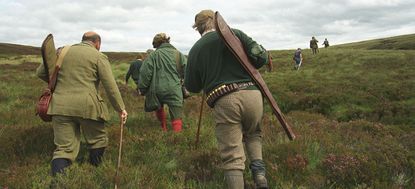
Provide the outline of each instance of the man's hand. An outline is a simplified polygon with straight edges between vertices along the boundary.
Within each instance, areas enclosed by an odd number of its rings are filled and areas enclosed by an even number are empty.
[[[120,120],[122,120],[123,125],[125,125],[128,115],[127,111],[125,110],[121,110],[123,111],[119,112]]]
[[[135,95],[136,94],[138,96],[142,95],[140,90],[137,88],[136,91]]]

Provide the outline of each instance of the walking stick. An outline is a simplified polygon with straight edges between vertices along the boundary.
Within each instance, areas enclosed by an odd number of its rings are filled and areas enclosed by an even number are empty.
[[[120,121],[120,135],[119,146],[118,157],[116,173],[115,178],[115,187],[113,188],[117,189],[118,188],[119,176],[119,171],[121,163],[122,147],[123,135],[123,131],[124,123],[122,119]]]
[[[302,61],[301,59],[300,63],[297,68],[297,72],[300,68],[302,63]]]
[[[204,104],[205,98],[205,93],[203,92],[202,96],[201,107],[199,117],[198,123],[198,127],[196,135],[196,139],[195,144],[196,150],[198,147],[199,139],[200,131],[202,116]]]

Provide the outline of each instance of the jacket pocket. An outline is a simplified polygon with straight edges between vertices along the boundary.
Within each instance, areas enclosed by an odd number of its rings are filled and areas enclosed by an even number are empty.
[[[99,108],[98,109],[99,111],[98,112],[99,118],[103,119],[105,121],[109,121],[110,119],[110,118],[107,106],[104,100],[101,96],[97,94],[96,96],[97,96]]]
[[[89,93],[90,98],[89,98],[92,102],[90,106],[89,104],[87,110],[86,108],[86,113],[85,117],[95,120],[99,120],[101,119],[105,121],[108,121],[109,119],[109,115],[107,107],[102,97],[101,97],[97,94]]]

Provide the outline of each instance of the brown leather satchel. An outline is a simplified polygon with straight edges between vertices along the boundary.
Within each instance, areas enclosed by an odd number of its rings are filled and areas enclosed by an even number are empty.
[[[36,115],[38,115],[42,120],[46,122],[50,122],[52,119],[51,115],[48,115],[47,113],[50,101],[51,101],[52,95],[52,94],[48,87],[47,89],[44,90],[44,91],[40,97],[38,103],[37,101],[36,110]]]
[[[36,108],[36,115],[40,117],[43,121],[48,122],[52,121],[52,116],[48,114],[47,113],[52,97],[52,95],[56,86],[57,78],[59,70],[63,61],[63,58],[66,54],[70,47],[71,46],[65,46],[60,53],[58,58],[56,64],[53,74],[50,78],[48,84],[48,86],[44,91],[40,97],[37,103]]]

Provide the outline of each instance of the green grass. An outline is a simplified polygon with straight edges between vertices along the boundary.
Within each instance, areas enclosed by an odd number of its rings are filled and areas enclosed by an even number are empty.
[[[283,110],[287,112],[297,110],[321,113],[332,119],[340,121],[348,121],[358,119],[364,119],[389,124],[415,125],[414,110],[415,77],[413,73],[415,66],[413,62],[415,58],[415,51],[391,50],[359,50],[328,48],[330,49],[321,49],[317,56],[313,56],[307,50],[304,54],[305,60],[299,71],[292,70],[293,65],[290,53],[285,51],[272,53],[278,71],[271,73],[266,73],[264,77],[268,82],[270,88]]]
[[[415,50],[366,50],[370,48],[331,48],[321,49],[319,55],[312,55],[308,49],[304,50],[304,63],[299,71],[293,70],[292,55],[294,51],[272,51],[274,63],[274,72],[260,71],[297,136],[296,141],[289,141],[275,117],[271,115],[270,107],[266,105],[262,124],[264,133],[264,159],[267,166],[267,175],[271,188],[406,188],[415,188],[415,133],[415,64]],[[202,123],[199,148],[194,148],[201,97],[196,95],[186,100],[184,110],[184,130],[181,134],[163,133],[154,115],[143,111],[143,97],[135,95],[133,82],[124,86],[124,75],[128,68],[129,55],[115,53],[112,64],[113,72],[123,97],[129,116],[124,133],[123,152],[119,181],[119,188],[199,188],[203,189],[224,188],[225,185],[214,133],[214,123],[212,111],[205,106]],[[48,188],[53,179],[49,174],[51,157],[54,148],[52,127],[34,115],[34,105],[42,90],[47,85],[35,77],[35,70],[41,58],[34,56],[29,59],[20,58],[15,61],[15,57],[27,57],[23,55],[0,54],[0,67],[0,104],[0,187],[19,188]],[[88,154],[84,144],[76,162],[62,175],[56,178],[55,183],[62,188],[113,188],[118,152],[119,131],[117,114],[112,111],[112,120],[106,125],[110,141],[101,166],[97,168],[90,166],[87,162]],[[247,188],[253,188],[253,182],[248,169],[245,173]]]

